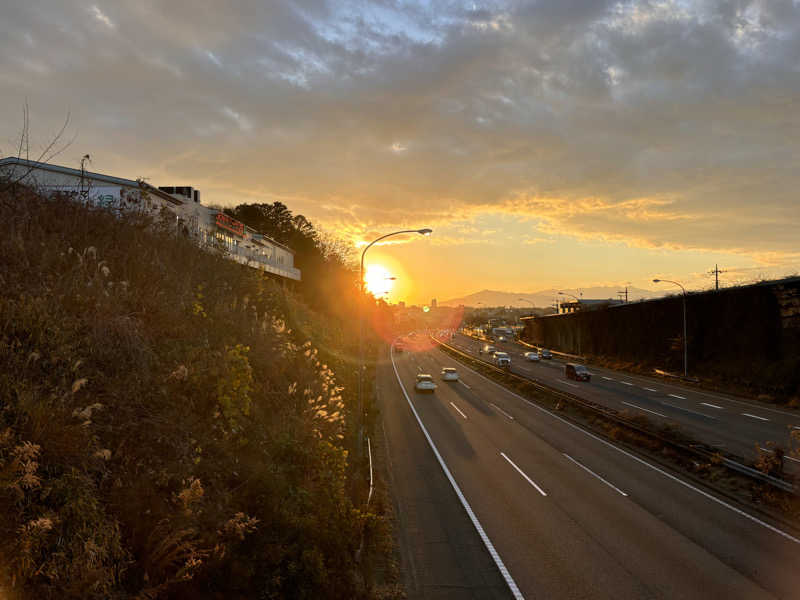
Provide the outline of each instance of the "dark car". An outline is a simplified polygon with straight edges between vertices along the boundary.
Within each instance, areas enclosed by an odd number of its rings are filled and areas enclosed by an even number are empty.
[[[584,365],[572,363],[567,363],[565,366],[565,377],[579,381],[591,381],[591,374]]]

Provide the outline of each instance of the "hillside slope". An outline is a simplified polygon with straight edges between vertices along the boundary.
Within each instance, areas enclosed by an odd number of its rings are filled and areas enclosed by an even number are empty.
[[[172,235],[169,221],[160,226],[132,217],[124,218],[24,191],[20,196],[0,195],[0,595],[25,598],[349,598],[366,595],[355,560],[361,533],[371,517],[356,510],[348,448],[352,438],[347,397],[352,386],[336,357],[348,354],[337,347],[317,350],[311,340],[293,331],[285,315],[310,312],[280,286],[254,271],[198,249],[189,241]],[[326,340],[346,338],[337,321],[327,319]]]

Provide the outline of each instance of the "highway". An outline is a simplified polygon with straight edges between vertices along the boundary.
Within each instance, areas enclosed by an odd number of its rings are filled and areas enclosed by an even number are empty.
[[[430,585],[409,590],[409,597],[481,598],[498,596],[497,584],[485,568],[489,558],[505,584],[506,598],[800,598],[800,541],[796,533],[771,524],[748,511],[591,434],[472,371],[436,348],[420,350],[392,353],[378,370],[387,443],[395,455],[389,468],[405,475],[392,483],[401,513],[408,509],[407,499],[412,495],[423,509],[436,501],[438,510],[427,514],[449,515],[462,528],[461,537],[440,534],[432,547],[420,520],[413,536],[405,541],[416,555],[415,572],[423,572]],[[414,383],[418,372],[432,373],[439,386],[434,394],[415,394]],[[461,375],[460,382],[442,382],[438,374],[444,366],[456,367]],[[481,582],[466,582],[472,569],[485,575]],[[480,542],[488,549],[482,555],[473,551]],[[437,575],[435,570],[444,568],[459,571]],[[440,463],[435,476],[429,465]],[[451,489],[444,491],[441,482],[448,481]]]
[[[769,451],[767,443],[771,441],[788,449],[791,429],[800,427],[800,414],[759,403],[748,402],[725,394],[710,392],[658,379],[624,373],[587,364],[592,376],[591,383],[566,380],[564,376],[564,360],[556,359],[527,362],[522,354],[532,349],[516,342],[491,343],[498,349],[509,352],[512,358],[512,372],[616,410],[642,415],[659,424],[672,422],[699,441],[747,459],[754,459],[757,455],[756,446]],[[447,343],[476,358],[489,360],[488,356],[479,354],[478,349],[486,343],[457,333],[453,340]],[[800,458],[785,456],[784,465],[787,472],[800,474]]]

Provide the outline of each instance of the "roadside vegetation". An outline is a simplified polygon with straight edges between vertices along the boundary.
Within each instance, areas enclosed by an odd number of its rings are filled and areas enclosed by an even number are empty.
[[[367,512],[365,463],[356,450],[356,362],[355,275],[341,246],[322,237],[284,208],[277,211],[290,239],[264,231],[299,248],[298,261],[306,282],[292,289],[173,234],[169,219],[161,223],[94,210],[17,187],[0,196],[0,562],[0,594],[12,598],[368,598],[378,594],[369,565],[379,563],[386,550],[382,516]]]

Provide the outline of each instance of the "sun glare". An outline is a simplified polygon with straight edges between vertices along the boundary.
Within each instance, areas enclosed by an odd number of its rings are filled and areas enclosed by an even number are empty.
[[[394,281],[391,274],[384,266],[372,264],[367,267],[364,277],[366,290],[376,298],[380,298],[389,293],[393,288]]]

